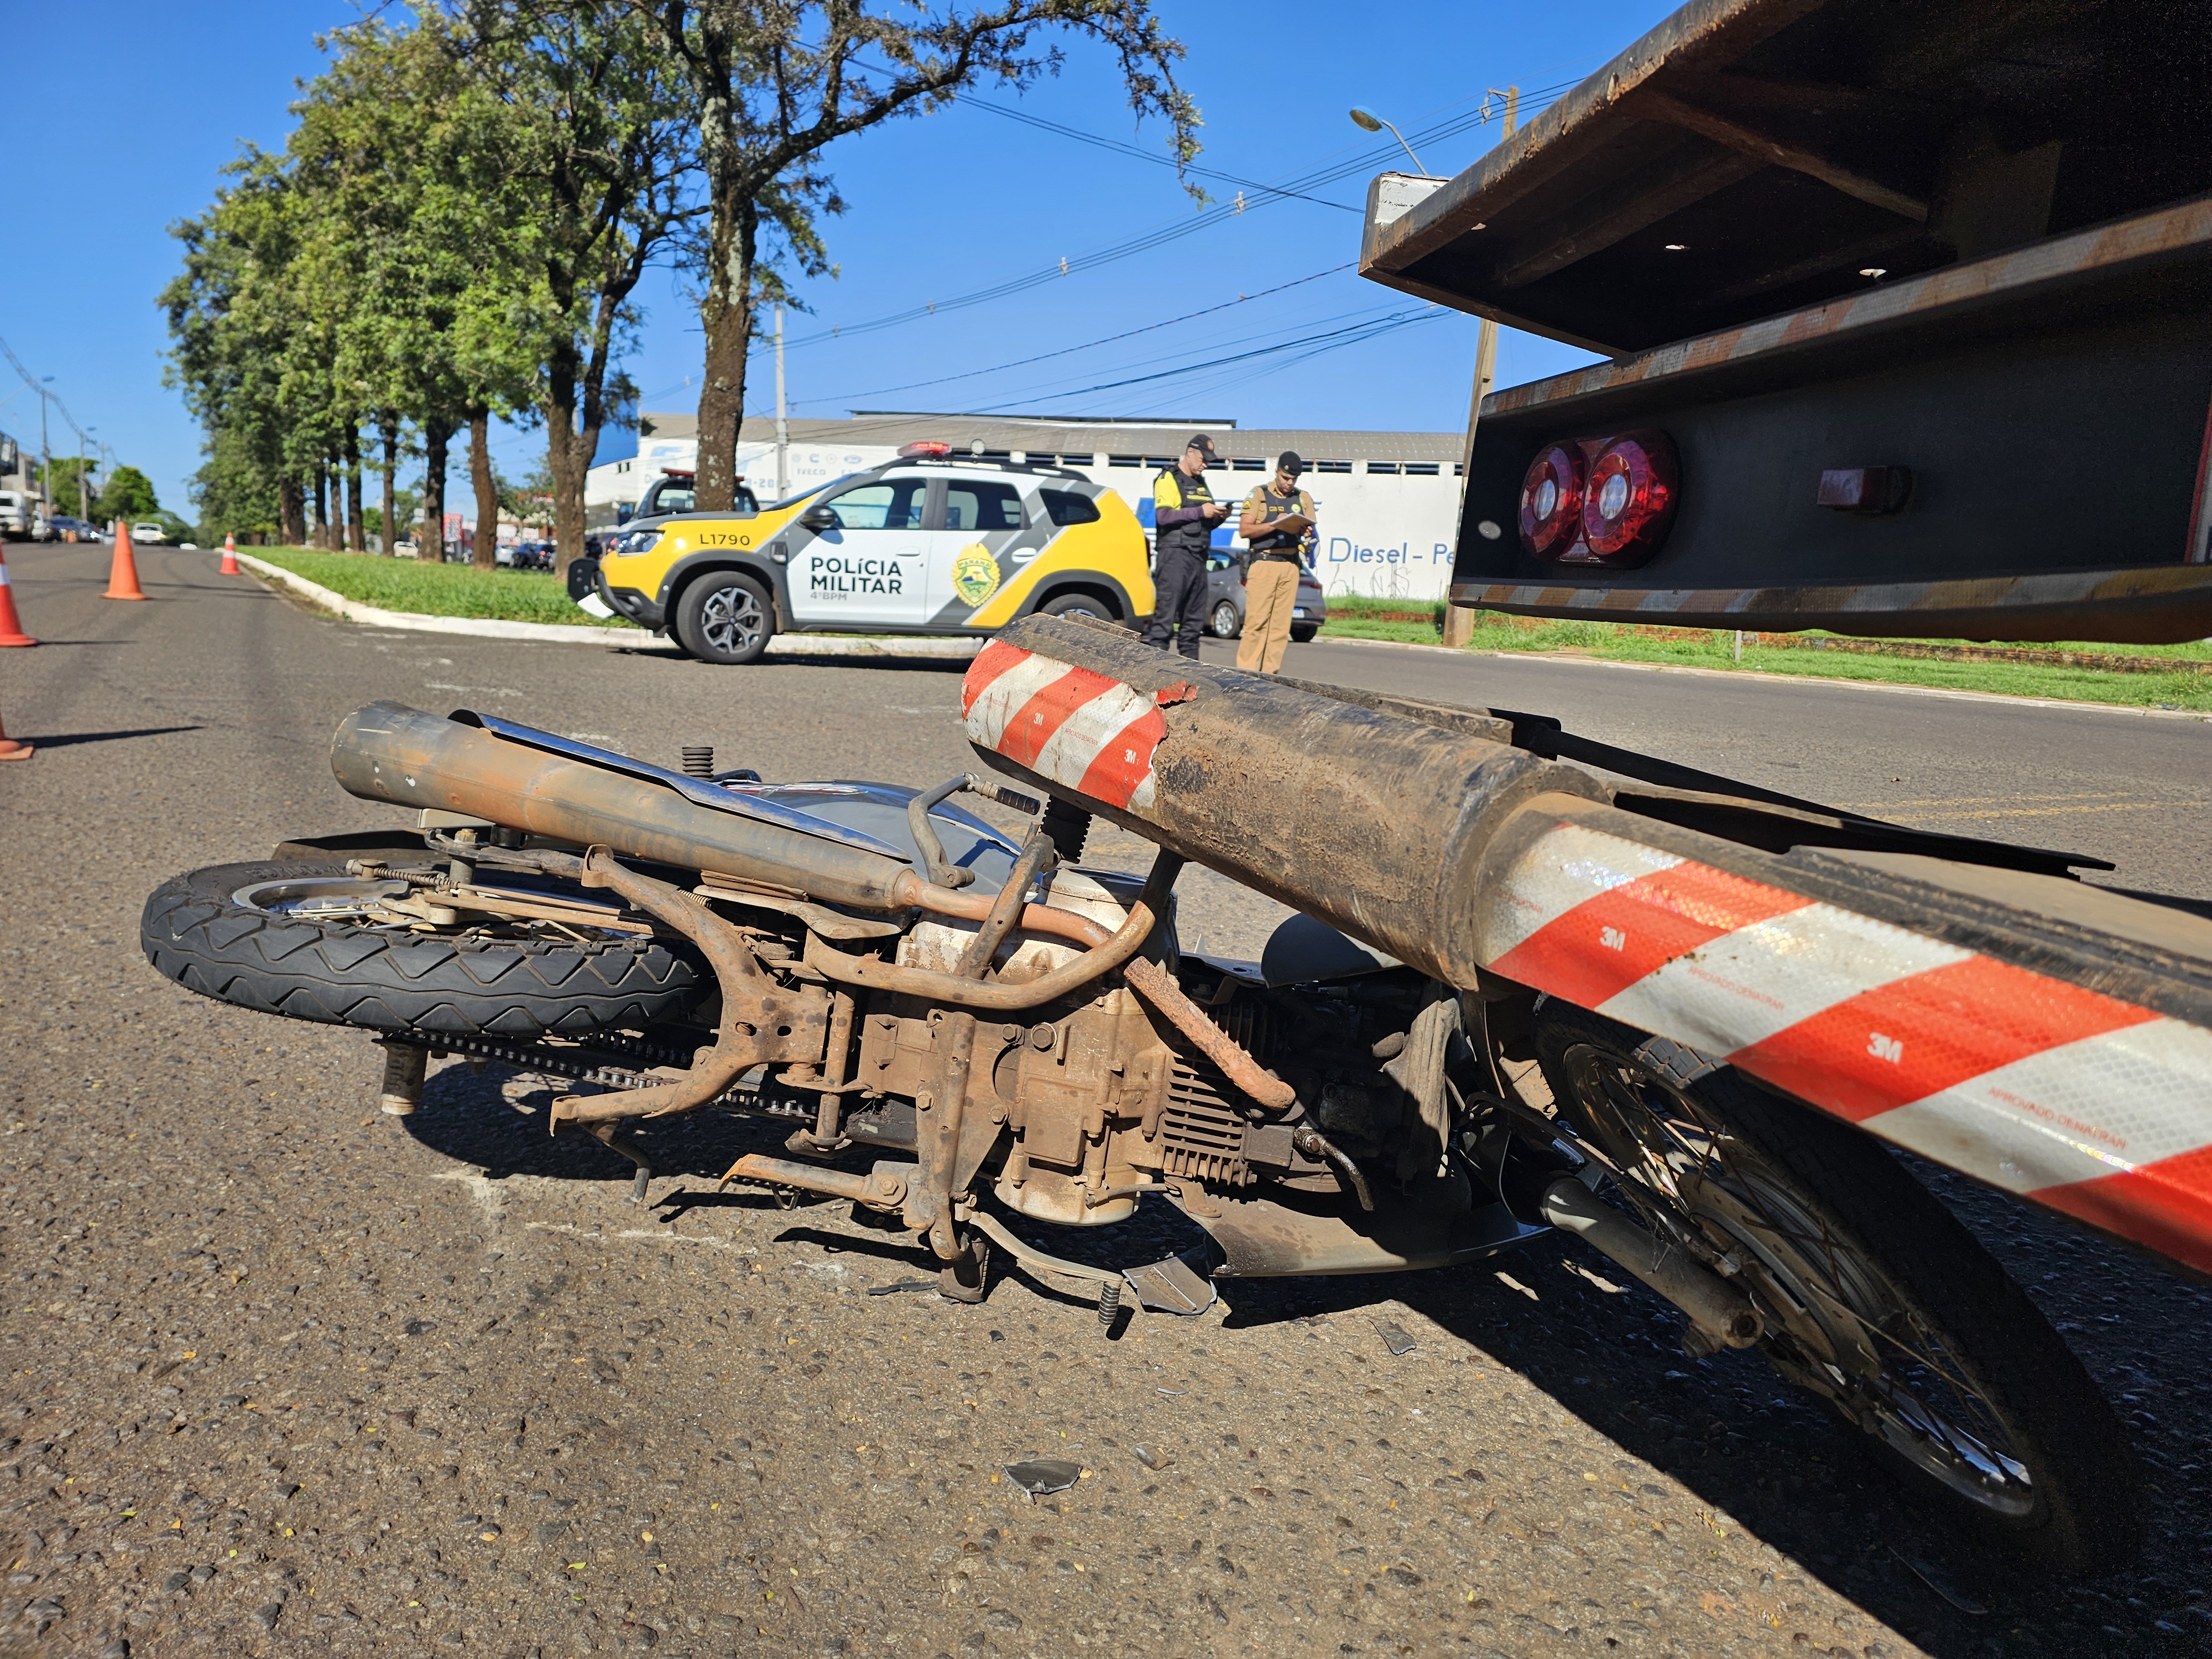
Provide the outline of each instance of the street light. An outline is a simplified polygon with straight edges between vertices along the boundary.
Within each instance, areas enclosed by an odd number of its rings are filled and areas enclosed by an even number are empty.
[[[1388,129],[1401,144],[1412,161],[1418,174],[1425,178],[1430,176],[1409,145],[1394,125],[1363,106],[1353,106],[1349,112],[1350,119],[1359,128],[1371,133]]]

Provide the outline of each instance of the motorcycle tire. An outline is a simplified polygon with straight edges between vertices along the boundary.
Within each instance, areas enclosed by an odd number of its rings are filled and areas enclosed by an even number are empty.
[[[680,1016],[713,986],[711,971],[659,939],[497,938],[420,932],[303,916],[241,902],[239,896],[276,884],[339,884],[348,880],[343,860],[241,863],[203,868],[171,879],[150,895],[142,916],[141,945],[154,968],[185,988],[235,1006],[295,1018],[381,1030],[415,1030],[441,1035],[574,1036],[604,1029],[632,1029]]]
[[[1873,1137],[1680,1046],[1549,999],[1539,1007],[1535,1048],[1561,1117],[1610,1158],[1624,1176],[1608,1188],[1648,1225],[1716,1267],[1728,1260],[1767,1322],[1759,1349],[1784,1379],[1820,1397],[1882,1464],[1958,1525],[2041,1565],[2072,1574],[2104,1571],[2125,1561],[2140,1539],[2142,1479],[2124,1431],[2093,1379],[2039,1309],[1946,1206]]]

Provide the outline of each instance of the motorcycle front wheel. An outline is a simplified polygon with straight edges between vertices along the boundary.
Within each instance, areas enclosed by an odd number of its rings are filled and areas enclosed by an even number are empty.
[[[1723,1273],[1750,1296],[1766,1323],[1759,1350],[1785,1380],[1820,1397],[1886,1466],[1958,1524],[2063,1572],[2106,1571],[2131,1554],[2140,1532],[2141,1476],[2124,1430],[2093,1380],[2039,1310],[1948,1210],[1872,1137],[1673,1043],[1552,1000],[1539,1010],[1537,1052],[1560,1115],[1614,1166],[1613,1194],[1656,1234]]]
[[[409,892],[405,880],[364,879],[349,873],[343,860],[286,860],[210,866],[173,878],[150,895],[142,917],[142,946],[154,968],[190,990],[246,1008],[321,1023],[445,1035],[573,1036],[679,1018],[712,987],[711,975],[690,951],[655,937],[600,936],[568,924],[457,918],[454,926],[428,926],[381,911],[380,902]]]

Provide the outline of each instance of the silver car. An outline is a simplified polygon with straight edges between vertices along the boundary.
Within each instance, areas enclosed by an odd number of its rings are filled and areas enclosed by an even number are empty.
[[[1240,636],[1246,611],[1245,583],[1238,554],[1231,550],[1214,549],[1207,556],[1208,601],[1207,628],[1212,635],[1225,640]],[[1290,638],[1299,644],[1311,641],[1326,618],[1326,602],[1323,590],[1311,570],[1301,566]]]

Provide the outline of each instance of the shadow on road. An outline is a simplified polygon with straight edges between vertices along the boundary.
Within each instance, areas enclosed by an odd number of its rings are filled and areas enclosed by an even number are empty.
[[[2212,1294],[1971,1182],[1923,1168],[1922,1175],[2039,1298],[2134,1425],[2153,1489],[2145,1559],[2118,1578],[2086,1586],[2029,1578],[1999,1553],[1954,1532],[1919,1506],[1862,1450],[1861,1437],[1808,1398],[1790,1393],[1755,1352],[1691,1359],[1681,1352],[1681,1316],[1576,1242],[1552,1236],[1468,1267],[1393,1276],[1219,1282],[1229,1334],[1291,1319],[1325,1323],[1385,1371],[1395,1363],[1372,1325],[1406,1309],[1445,1332],[1453,1356],[1516,1371],[1626,1455],[1602,1480],[1615,1486],[1640,1460],[1677,1480],[1709,1506],[1708,1526],[1749,1529],[1866,1611],[1945,1659],[2019,1655],[2192,1654],[2212,1620],[2196,1612],[2209,1539],[2195,1492],[2212,1396],[2212,1336],[2202,1311]],[[432,1076],[408,1130],[440,1155],[477,1164],[495,1180],[514,1175],[627,1185],[630,1164],[580,1133],[548,1138],[544,1109],[568,1085],[493,1065],[480,1075],[456,1064]],[[778,1208],[778,1198],[712,1184],[745,1152],[781,1152],[787,1124],[705,1112],[638,1132],[659,1176],[686,1180],[649,1211],[669,1224],[696,1210]],[[1051,1254],[1091,1265],[1127,1267],[1207,1247],[1203,1231],[1164,1202],[1113,1227],[1056,1230],[996,1210],[1019,1235]],[[801,1199],[777,1241],[879,1259],[887,1281],[936,1267],[929,1251],[888,1224],[878,1238],[809,1225],[809,1213],[843,1215],[842,1204]],[[1088,1304],[1096,1291],[1019,1270],[1036,1294]],[[844,1163],[864,1170],[883,1153],[858,1148]],[[992,1267],[994,1285],[1018,1270],[1002,1259]]]
[[[49,749],[112,741],[138,738],[205,730],[198,724],[155,728],[141,728],[38,737],[35,740],[40,747]]]

